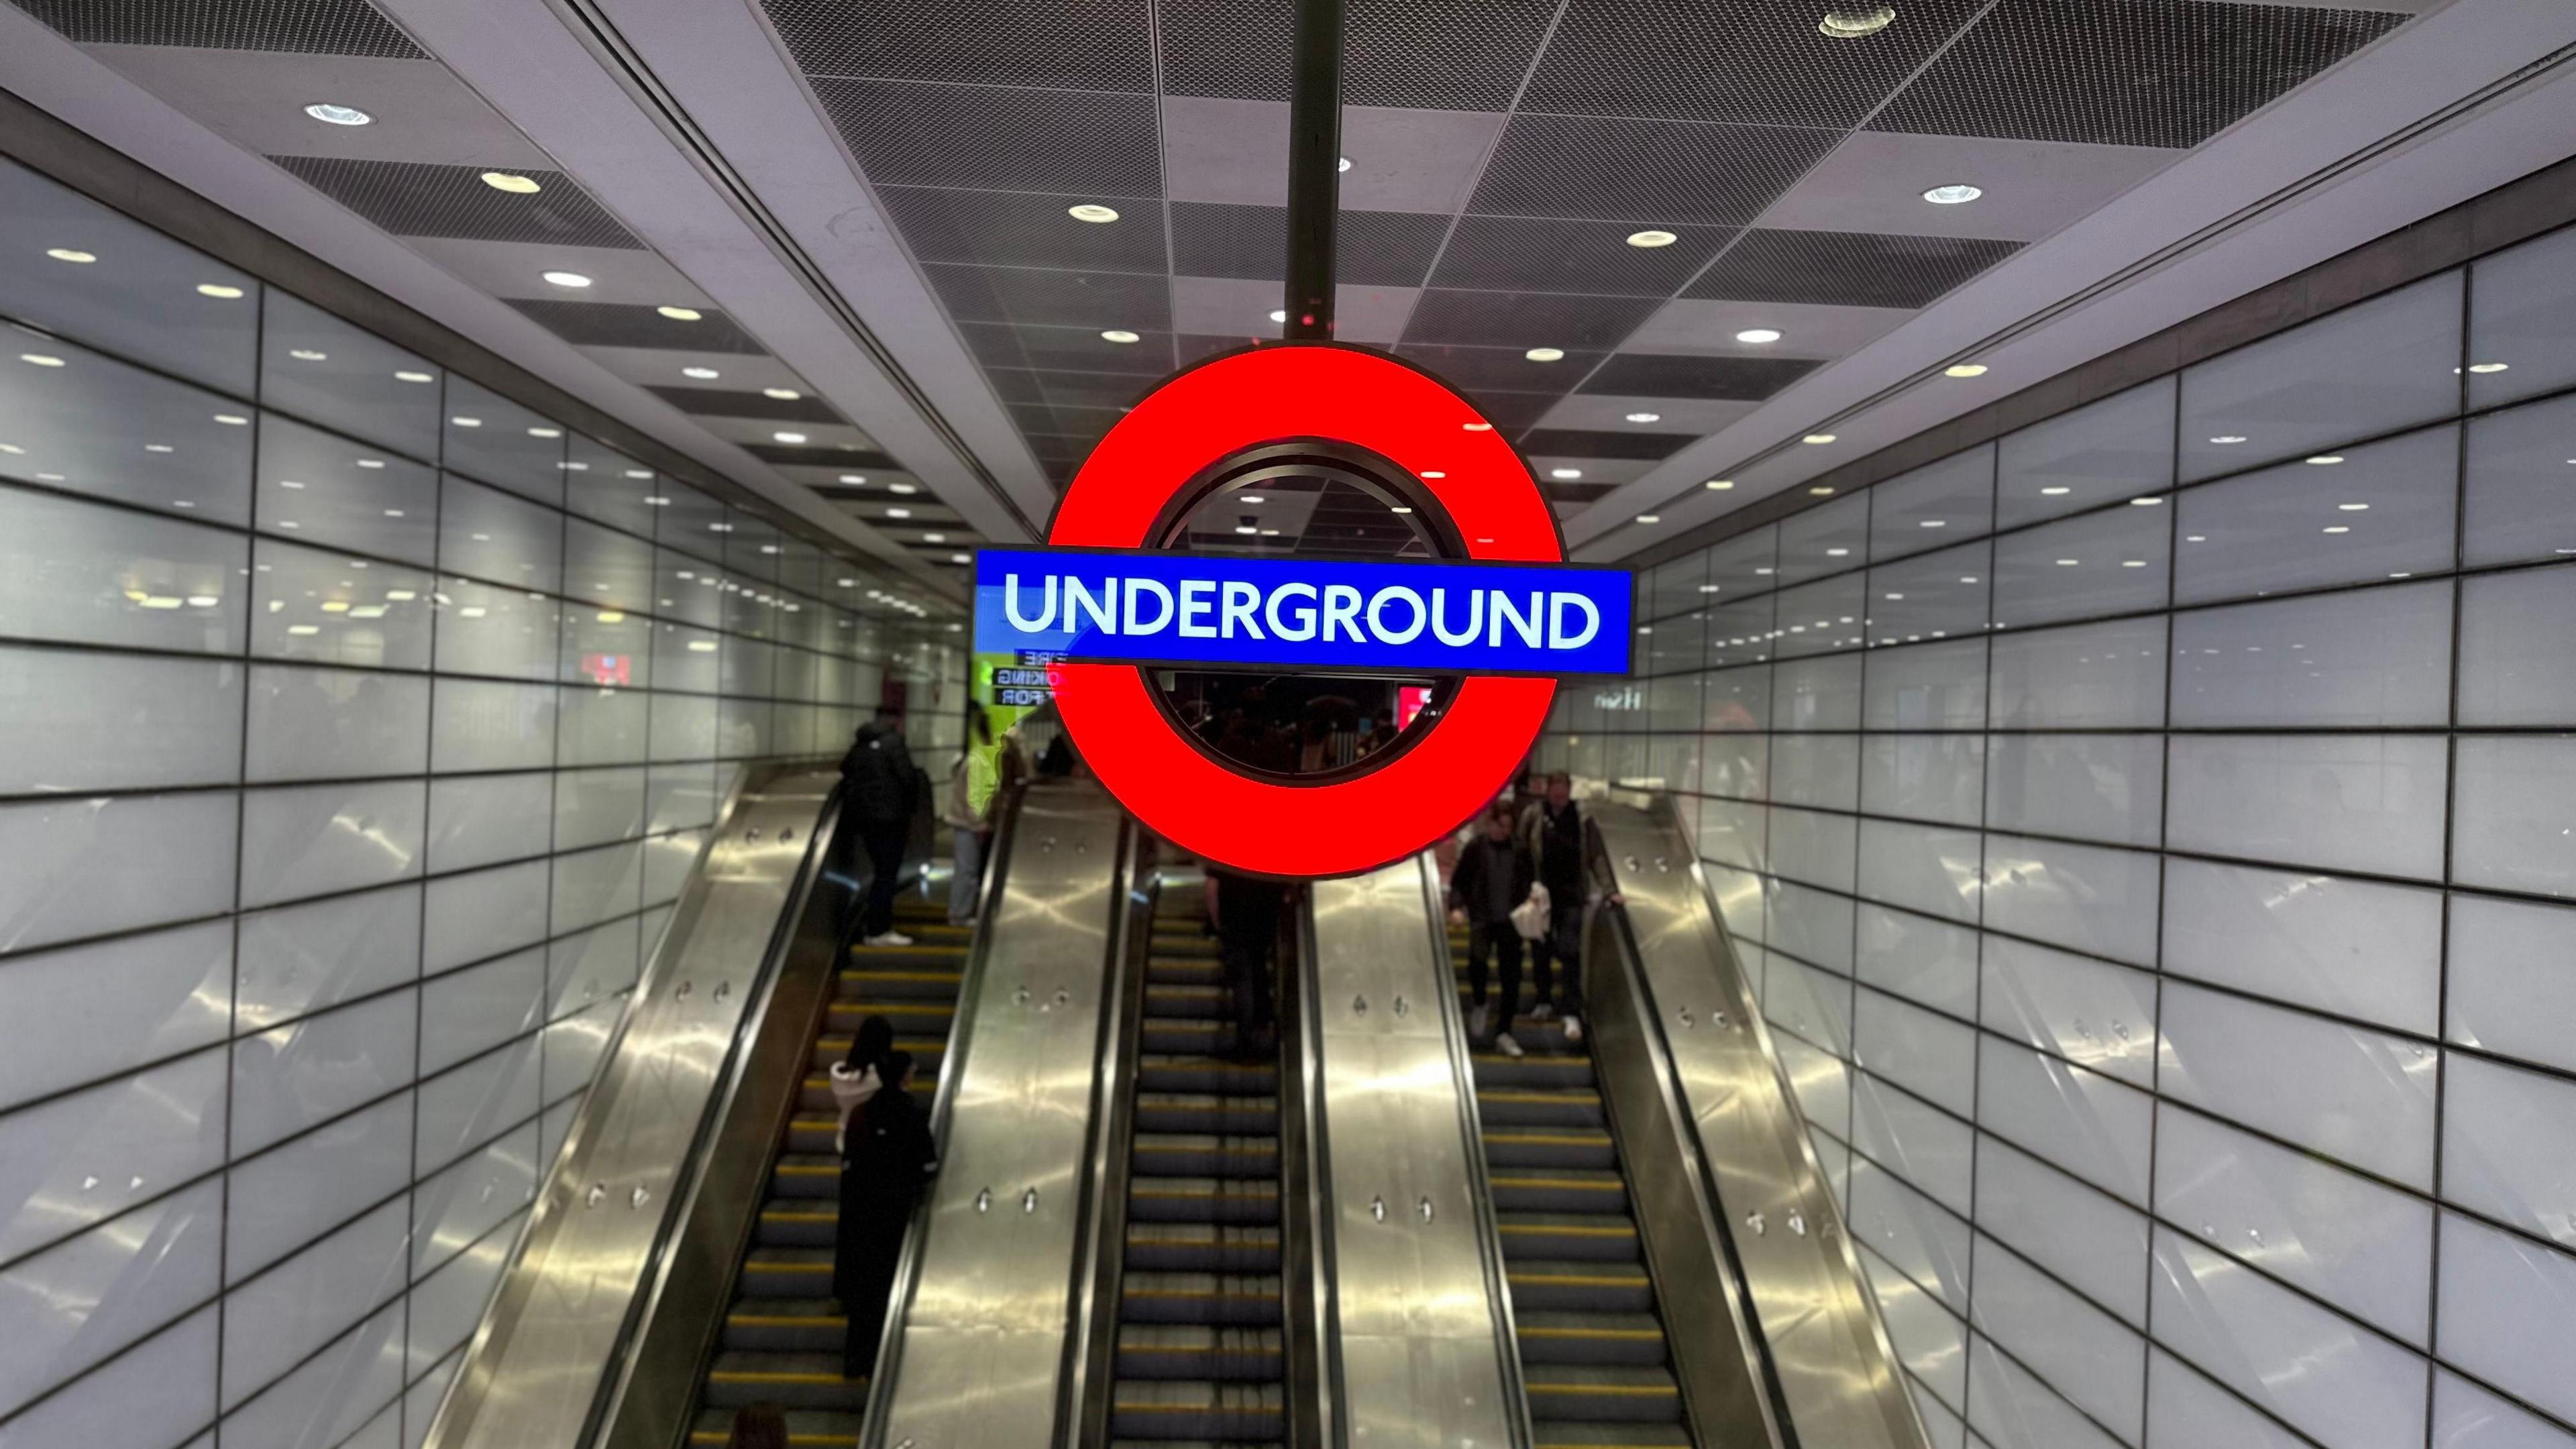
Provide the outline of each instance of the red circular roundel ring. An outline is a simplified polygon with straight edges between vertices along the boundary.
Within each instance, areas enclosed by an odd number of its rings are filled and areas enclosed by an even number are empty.
[[[1152,532],[1167,503],[1213,464],[1250,447],[1291,439],[1331,438],[1372,450],[1412,474],[1450,517],[1472,560],[1562,563],[1562,540],[1542,492],[1517,452],[1470,403],[1436,379],[1380,353],[1329,344],[1263,346],[1217,358],[1177,375],[1133,408],[1097,445],[1059,502],[1047,541],[1054,546],[1137,549],[1153,546]],[[1146,673],[1134,665],[1064,662],[1055,692],[1064,726],[1102,784],[1149,828],[1203,859],[1238,870],[1285,877],[1336,876],[1369,870],[1420,850],[1473,815],[1506,784],[1538,736],[1556,690],[1555,680],[1539,677],[1468,676],[1426,735],[1379,769],[1329,783],[1300,785],[1240,775],[1198,749],[1160,708]]]

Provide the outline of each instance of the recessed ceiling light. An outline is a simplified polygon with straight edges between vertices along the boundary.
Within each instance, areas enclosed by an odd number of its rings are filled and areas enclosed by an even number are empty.
[[[1946,520],[1938,519],[1927,519],[1919,522],[1919,527],[1930,529],[1946,527]]]
[[[302,110],[311,118],[330,124],[342,126],[361,126],[371,123],[373,117],[362,110],[338,104],[319,102],[305,105]]]
[[[1661,229],[1646,229],[1629,234],[1625,239],[1628,245],[1642,249],[1656,249],[1674,244],[1678,239],[1677,234]]]
[[[1661,415],[1653,412],[1632,412],[1625,415],[1625,420],[1632,423],[1643,424],[1653,423],[1660,420]]]
[[[1140,333],[1125,329],[1108,329],[1100,333],[1102,340],[1115,344],[1132,344],[1141,341]]]
[[[1258,526],[1254,524],[1240,524],[1233,527],[1234,534],[1250,536],[1257,535],[1260,531]]]
[[[909,495],[918,491],[917,485],[906,482],[895,482],[888,485],[889,491],[901,495]]]
[[[1818,25],[1820,33],[1835,38],[1859,38],[1882,30],[1893,21],[1896,12],[1891,5],[1843,4],[1828,10]]]
[[[1267,501],[1263,495],[1240,495],[1237,501],[1247,505],[1258,505]]]
[[[593,284],[592,279],[585,275],[570,271],[550,270],[541,274],[543,280],[557,286],[574,289],[587,288]]]
[[[2071,490],[2070,486],[2058,485],[2041,488],[2039,492],[2045,496],[2056,496],[2068,494]]]
[[[2129,500],[2131,506],[2151,507],[2160,506],[2164,499],[2153,497],[2139,497]]]
[[[1713,491],[1723,491],[1730,490],[1735,486],[1733,480],[1727,479],[1711,479],[1702,484],[1705,489]]]
[[[1542,346],[1530,348],[1524,354],[1528,360],[1545,363],[1561,360],[1565,355],[1562,349]]]
[[[1287,314],[1284,309],[1274,309],[1268,313],[1269,320],[1275,323],[1285,323]]]
[[[288,354],[292,359],[310,362],[318,362],[327,360],[327,353],[319,350],[306,348],[290,349]]]
[[[412,370],[398,370],[393,375],[397,381],[415,384],[433,383],[437,380],[433,374]]]
[[[786,401],[799,399],[802,395],[797,389],[778,387],[769,387],[762,390],[764,396],[772,399]]]
[[[1473,432],[1491,432],[1494,426],[1489,422],[1476,421],[1462,424],[1462,430]]]
[[[357,467],[368,470],[382,470],[387,466],[382,459],[362,458],[355,461]]]
[[[664,318],[677,321],[690,322],[702,320],[703,314],[699,309],[676,305],[663,305],[656,308],[657,313]],[[554,276],[549,276],[548,280],[557,280]],[[585,283],[570,285],[587,285]]]
[[[2366,503],[2344,503],[2337,506],[2340,511],[2367,511],[2371,506]]]
[[[1832,485],[1816,485],[1808,489],[1811,495],[1818,496],[1831,496],[1836,490]]]
[[[145,444],[145,452],[165,454],[176,452],[172,445],[161,444]]]
[[[971,563],[972,559],[970,554],[962,552],[950,554],[950,563],[962,565]],[[952,624],[950,628],[952,632],[957,632],[959,626]]]
[[[1739,343],[1753,344],[1767,344],[1780,340],[1782,334],[1775,329],[1763,328],[1754,328],[1740,331],[1734,336]]]
[[[1969,379],[1985,375],[1990,369],[1984,364],[1964,363],[1950,366],[1944,369],[1944,376],[1956,379]]]
[[[1645,525],[1652,525],[1660,522],[1660,516],[1655,514],[1638,514],[1635,519],[1638,524]]]
[[[1828,557],[1839,557],[1848,556],[1850,552],[1848,547],[1827,548],[1826,553]]]
[[[2059,559],[2055,560],[2056,566],[2064,566],[2069,567],[2078,566],[2080,561],[2076,559]]]
[[[232,426],[247,426],[250,420],[247,416],[232,414],[215,414],[212,419],[217,423]]]
[[[1826,433],[1816,433],[1803,436],[1801,442],[1810,445],[1819,445],[1828,444],[1836,441],[1837,435]]]
[[[553,439],[562,437],[561,429],[540,426],[532,426],[526,429],[527,435],[542,439]]]
[[[836,479],[839,483],[851,485],[864,485],[868,480],[865,474],[842,474]]]
[[[1922,193],[1923,199],[1935,205],[1956,205],[1974,201],[1982,195],[1982,189],[1971,184],[1953,183],[1932,187]]]
[[[700,380],[713,380],[721,376],[717,369],[695,366],[682,368],[683,375],[690,378]]]
[[[933,544],[942,544],[946,542],[946,536],[942,533],[931,532],[923,534],[923,542]]]
[[[496,190],[515,195],[535,195],[542,190],[541,184],[533,178],[517,174],[499,171],[488,171],[481,174],[480,179],[488,186]]]
[[[2509,369],[2509,364],[2501,362],[2487,362],[2468,365],[2467,369],[2469,373],[2481,375],[2499,373]]]
[[[2346,460],[2340,455],[2322,454],[2308,457],[2303,461],[2311,465],[2330,465],[2339,464]]]
[[[891,507],[885,510],[884,516],[896,519],[904,519],[912,516],[910,509],[898,507]]]
[[[241,287],[216,283],[204,283],[197,286],[195,290],[201,295],[220,300],[230,300],[239,299],[245,295],[244,291]]]
[[[1390,512],[1399,515],[1409,515],[1414,511],[1411,507],[1400,505],[1390,505]]]
[[[783,444],[802,444],[808,441],[808,435],[800,432],[786,431],[778,431],[773,433],[774,440]]]
[[[1345,173],[1352,169],[1353,164],[1350,158],[1346,156],[1340,156],[1338,160],[1337,171]]]
[[[1580,468],[1558,467],[1550,469],[1550,477],[1559,480],[1574,480],[1579,479],[1583,476]]]
[[[1093,203],[1079,203],[1068,207],[1068,215],[1077,220],[1088,223],[1103,224],[1117,221],[1121,214],[1112,207]]]
[[[2247,441],[2246,435],[2219,435],[2209,438],[2209,442],[2214,445],[2231,445],[2240,444]]]
[[[66,366],[65,360],[56,356],[34,353],[19,354],[19,360],[35,366],[51,368],[60,368]]]
[[[49,249],[46,254],[49,258],[73,264],[90,264],[96,262],[97,258],[95,254],[79,249],[58,247]]]
[[[2350,531],[2348,526],[2337,525],[2324,527],[2321,532],[2329,535],[2346,533]]]

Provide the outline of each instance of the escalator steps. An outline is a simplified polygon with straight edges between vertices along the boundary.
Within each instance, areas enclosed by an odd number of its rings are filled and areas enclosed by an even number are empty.
[[[1232,1046],[1231,1012],[1213,947],[1194,919],[1157,917],[1149,961],[1136,1096],[1111,1432],[1119,1444],[1276,1443],[1285,1435],[1276,1064],[1241,1065],[1217,1057]]]
[[[926,1104],[934,1093],[956,1010],[970,932],[946,924],[943,906],[909,896],[898,905],[898,928],[917,939],[911,948],[852,947],[809,1057],[810,1068],[772,1166],[768,1190],[722,1331],[720,1349],[705,1378],[690,1435],[692,1449],[726,1445],[736,1408],[772,1402],[788,1410],[790,1446],[845,1449],[858,1437],[866,1405],[866,1381],[843,1379],[841,1356],[848,1325],[831,1298],[839,1176],[828,1068],[845,1056],[858,1024],[870,1014],[884,1014],[896,1028],[897,1046],[916,1057],[913,1093]]]
[[[1473,1058],[1485,1150],[1537,1449],[1625,1446],[1692,1449],[1651,1281],[1646,1270],[1620,1159],[1598,1094],[1586,1043],[1567,1042],[1561,1020],[1538,1021],[1517,1013],[1508,1028],[1528,1055],[1514,1058],[1480,1042]],[[1464,962],[1465,941],[1452,937],[1452,958]],[[1460,971],[1461,1008],[1469,1005],[1464,970]],[[1533,994],[1525,981],[1520,1007],[1528,1007]]]

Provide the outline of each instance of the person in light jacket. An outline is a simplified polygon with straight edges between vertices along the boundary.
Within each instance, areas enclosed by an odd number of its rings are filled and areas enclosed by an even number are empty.
[[[908,1091],[914,1061],[908,1051],[889,1051],[878,1067],[883,1086],[854,1118],[842,1155],[833,1288],[846,1313],[843,1375],[856,1380],[872,1371],[886,1327],[890,1299],[906,1233],[924,1184],[936,1168],[936,1150],[926,1111]]]

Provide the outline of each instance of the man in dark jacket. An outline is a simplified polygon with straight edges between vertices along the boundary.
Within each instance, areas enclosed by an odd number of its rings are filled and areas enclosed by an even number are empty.
[[[1548,892],[1549,916],[1546,934],[1531,944],[1537,998],[1531,1016],[1541,1021],[1560,1014],[1568,1042],[1579,1042],[1582,1037],[1580,959],[1583,918],[1588,899],[1612,899],[1597,827],[1572,799],[1570,775],[1560,770],[1546,777],[1544,797],[1525,808],[1520,823],[1520,841],[1534,862],[1538,881]],[[1563,995],[1557,992],[1558,967],[1562,969]]]
[[[1219,936],[1223,969],[1234,1010],[1233,1059],[1253,1063],[1264,1056],[1264,1036],[1274,1024],[1275,1010],[1271,973],[1283,913],[1284,891],[1278,882],[1207,867],[1205,897],[1207,913]]]
[[[924,1184],[936,1168],[935,1148],[926,1113],[910,1092],[913,1059],[908,1052],[892,1051],[878,1064],[882,1086],[852,1120],[842,1154],[833,1289],[846,1314],[844,1376],[855,1379],[871,1373],[884,1332],[891,1293],[906,1233]]]
[[[1469,970],[1472,1005],[1469,1021],[1470,1039],[1481,1037],[1488,1028],[1488,958],[1499,953],[1502,1012],[1495,1047],[1514,1058],[1524,1051],[1508,1029],[1518,1004],[1522,970],[1522,941],[1511,920],[1511,912],[1530,897],[1534,875],[1531,857],[1516,836],[1510,810],[1498,804],[1487,813],[1482,834],[1462,848],[1451,883],[1450,906],[1464,913],[1470,929]]]
[[[892,930],[892,909],[922,778],[906,747],[901,713],[882,709],[872,721],[858,731],[840,766],[842,782],[842,840],[854,842],[867,853],[871,876],[861,913],[859,935],[870,946],[910,946],[913,939]],[[845,873],[851,863],[847,845],[837,848]]]

